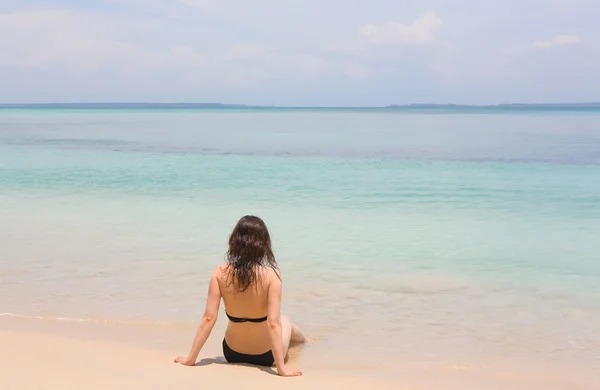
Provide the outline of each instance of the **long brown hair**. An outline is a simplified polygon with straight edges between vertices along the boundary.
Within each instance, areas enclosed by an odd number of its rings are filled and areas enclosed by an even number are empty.
[[[248,215],[241,218],[231,233],[229,240],[229,248],[226,255],[227,263],[231,271],[228,278],[228,285],[233,286],[236,292],[242,292],[247,290],[251,286],[256,286],[260,276],[259,266],[270,267],[277,271],[277,264],[271,246],[271,241],[269,233],[265,223],[261,218],[254,216]]]

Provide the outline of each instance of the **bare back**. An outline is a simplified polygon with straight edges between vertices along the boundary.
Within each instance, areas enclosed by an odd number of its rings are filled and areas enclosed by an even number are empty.
[[[274,269],[266,267],[260,267],[256,270],[259,274],[256,283],[243,292],[237,292],[230,282],[231,276],[229,267],[225,265],[219,266],[220,271],[217,277],[226,312],[232,316],[242,318],[262,318],[267,316],[269,303],[269,289],[273,283],[281,283],[279,276]],[[271,346],[267,321],[256,323],[248,322],[236,323],[229,321],[225,338],[231,348],[241,353],[250,354],[261,354],[270,350]]]

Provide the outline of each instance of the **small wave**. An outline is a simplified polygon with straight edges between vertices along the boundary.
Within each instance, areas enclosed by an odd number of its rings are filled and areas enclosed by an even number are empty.
[[[381,281],[377,284],[367,286],[363,285],[357,288],[394,294],[420,294],[424,295],[435,294],[442,294],[470,289],[470,285],[463,280],[459,278],[446,277],[442,276],[424,275],[416,276],[405,276]]]
[[[62,317],[51,317],[37,316],[23,315],[12,313],[0,313],[0,317],[9,317],[26,319],[45,320],[61,321],[76,322],[97,322],[89,319],[76,318]]]
[[[29,320],[49,321],[62,322],[80,323],[97,324],[110,325],[155,326],[181,326],[186,327],[197,323],[197,320],[170,320],[148,319],[123,319],[91,318],[56,317],[52,316],[48,316],[26,315],[7,312],[3,313],[0,313],[0,318],[5,317],[15,318]]]

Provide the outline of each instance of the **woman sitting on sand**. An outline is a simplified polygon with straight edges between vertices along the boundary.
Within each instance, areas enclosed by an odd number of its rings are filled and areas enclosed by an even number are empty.
[[[205,311],[190,351],[187,357],[181,356],[176,358],[175,362],[190,366],[195,365],[197,357],[216,323],[221,299],[223,299],[229,321],[223,342],[223,352],[226,360],[230,363],[243,363],[271,367],[275,362],[277,369],[277,373],[282,376],[295,376],[302,375],[302,371],[286,367],[285,362],[290,344],[303,343],[307,340],[297,326],[291,322],[289,318],[280,316],[282,283],[273,252],[269,233],[263,220],[254,216],[245,216],[238,222],[229,239],[229,249],[227,253],[227,264],[218,266],[211,277]]]

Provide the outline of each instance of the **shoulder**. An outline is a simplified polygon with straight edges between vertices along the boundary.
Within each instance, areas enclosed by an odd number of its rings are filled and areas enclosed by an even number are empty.
[[[217,277],[219,280],[226,271],[228,266],[225,264],[220,264],[216,266],[212,274],[212,277]]]
[[[279,270],[275,268],[268,267],[264,269],[266,274],[268,282],[271,283],[281,283],[281,274]]]

